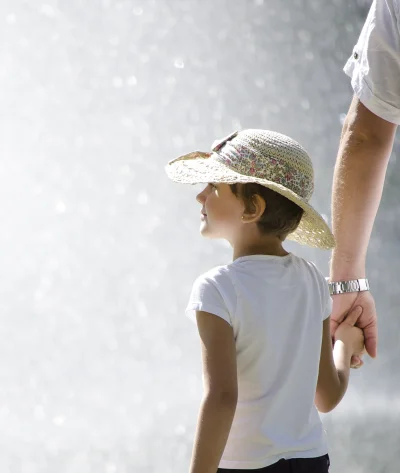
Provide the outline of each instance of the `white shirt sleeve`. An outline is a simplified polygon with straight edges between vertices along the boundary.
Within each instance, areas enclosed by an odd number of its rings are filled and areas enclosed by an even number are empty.
[[[323,290],[322,295],[323,293],[323,320],[324,320],[330,316],[332,312],[332,297],[330,296],[328,283],[326,279],[324,278],[323,277],[322,285]]]
[[[194,321],[196,321],[195,312],[198,311],[205,311],[220,317],[231,325],[232,325],[231,317],[226,303],[219,290],[215,281],[205,275],[198,277],[194,284],[186,310],[186,315]]]
[[[345,73],[351,78],[351,84],[355,94],[368,109],[378,116],[400,126],[400,67],[399,0],[374,0],[371,7],[357,43],[354,48],[352,55],[348,60],[344,68]]]
[[[322,273],[313,262],[308,262],[314,270],[320,299],[320,305],[322,313],[322,319],[324,320],[330,316],[332,311],[332,299],[330,295],[329,288],[327,280]]]

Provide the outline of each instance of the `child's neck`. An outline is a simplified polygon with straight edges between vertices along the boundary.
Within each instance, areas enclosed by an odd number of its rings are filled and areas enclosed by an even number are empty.
[[[244,243],[234,245],[233,250],[233,260],[234,260],[240,257],[252,255],[264,255],[285,256],[289,254],[282,246],[282,241],[275,237],[270,237],[258,242]]]

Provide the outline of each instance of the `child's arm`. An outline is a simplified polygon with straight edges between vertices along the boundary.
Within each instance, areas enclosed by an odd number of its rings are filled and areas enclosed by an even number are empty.
[[[339,326],[337,330],[335,343],[332,353],[332,341],[330,331],[330,317],[324,320],[323,325],[323,331],[318,379],[315,400],[315,404],[320,412],[326,413],[334,409],[342,399],[347,389],[350,371],[351,357],[354,355],[358,355],[364,350],[364,338],[361,330],[354,326],[361,312],[360,308],[358,306],[349,313],[347,317]]]
[[[204,393],[199,415],[191,464],[190,473],[215,473],[218,468],[228,437],[236,408],[238,391],[237,383],[236,350],[232,327],[223,319],[207,312],[196,311],[197,323],[202,345],[203,373]]]

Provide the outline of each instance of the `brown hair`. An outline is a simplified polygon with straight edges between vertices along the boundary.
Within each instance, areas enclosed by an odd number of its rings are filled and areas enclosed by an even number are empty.
[[[244,184],[231,184],[230,187],[234,195],[239,198],[244,202],[246,211],[250,212],[254,210],[254,203],[253,199],[256,194],[260,195],[266,203],[265,211],[258,221],[257,226],[262,234],[273,234],[279,237],[282,241],[291,233],[295,231],[299,224],[304,212],[304,210],[296,204],[285,197],[268,188],[256,183],[248,183]]]

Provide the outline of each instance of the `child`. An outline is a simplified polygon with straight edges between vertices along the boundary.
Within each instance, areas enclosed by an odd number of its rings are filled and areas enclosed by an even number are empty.
[[[212,152],[193,152],[171,161],[167,167],[168,176],[176,182],[207,184],[197,198],[201,206],[201,234],[206,237],[227,239],[233,249],[233,261],[226,265],[215,268],[198,278],[194,284],[187,311],[189,315],[195,315],[202,345],[204,393],[199,416],[190,473],[241,472],[289,472],[326,473],[329,468],[328,450],[322,424],[317,411],[329,412],[340,402],[347,388],[351,356],[361,354],[364,345],[362,331],[354,326],[359,314],[355,309],[337,329],[333,354],[329,325],[331,301],[326,280],[313,264],[284,250],[282,244],[286,237],[314,247],[328,249],[334,247],[334,238],[324,220],[308,203],[313,191],[313,170],[311,161],[305,150],[295,141],[281,134],[264,130],[245,130],[232,134],[213,145]]]

